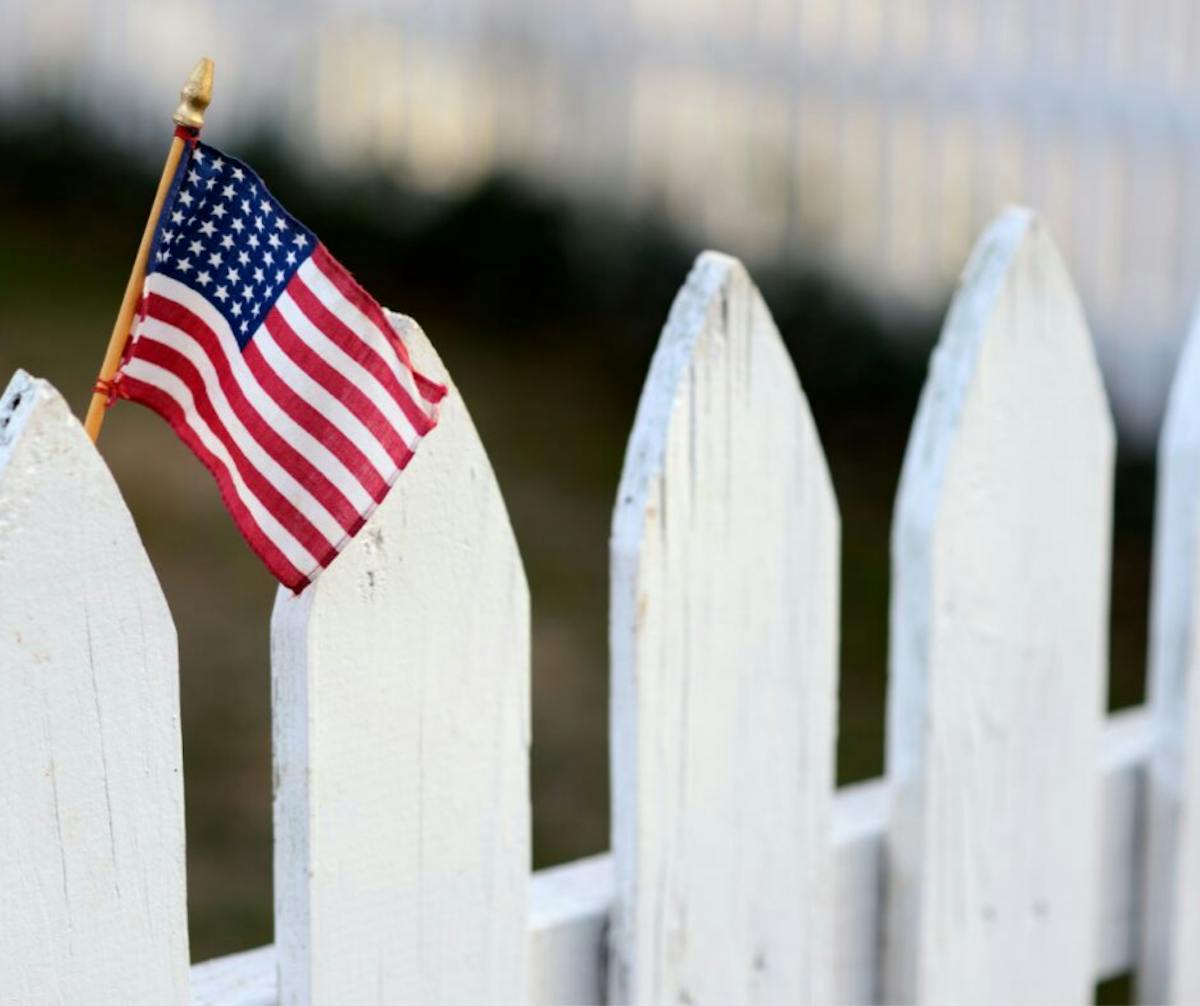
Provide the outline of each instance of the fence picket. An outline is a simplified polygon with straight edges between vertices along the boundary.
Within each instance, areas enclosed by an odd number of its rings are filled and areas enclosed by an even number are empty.
[[[613,520],[611,592],[613,849],[617,874],[609,990],[618,1002],[794,1002],[827,1000],[831,970],[827,941],[836,685],[839,517],[822,450],[796,375],[767,308],[740,262],[712,252],[701,255],[672,308],[648,375],[628,448]]]
[[[529,703],[529,599],[523,568],[498,486],[460,395],[452,388],[439,422],[377,512],[336,562],[299,597],[280,591],[272,622],[276,799],[276,929],[282,1003],[517,1002],[524,998],[530,836],[528,785]],[[444,371],[423,333],[408,319],[395,316],[425,373]]]
[[[887,760],[893,795],[889,853],[888,1001],[1003,1003],[1091,1001],[1095,950],[1100,779],[1096,769],[1104,714],[1113,448],[1112,423],[1082,310],[1046,227],[1029,211],[1012,208],[981,237],[961,280],[930,369],[904,463],[893,535],[893,588]]]
[[[0,1003],[187,1003],[188,973],[183,796],[175,631],[163,595],[112,476],[59,395],[48,383],[17,371],[0,402],[0,780]]]
[[[1148,797],[1146,894],[1138,984],[1144,1002],[1200,1002],[1200,959],[1194,950],[1200,942],[1200,906],[1194,893],[1200,889],[1200,833],[1195,808],[1200,807],[1200,749],[1194,737],[1200,725],[1200,606],[1200,585],[1197,581],[1200,559],[1200,316],[1198,312],[1177,369],[1160,438],[1148,694],[1156,741],[1150,761]]]

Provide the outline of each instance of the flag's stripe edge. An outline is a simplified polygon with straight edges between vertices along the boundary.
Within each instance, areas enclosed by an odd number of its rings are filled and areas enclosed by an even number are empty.
[[[256,367],[257,357],[242,351],[222,315],[201,294],[170,278],[157,273],[147,284],[146,312],[178,327],[201,342],[222,378],[222,388],[235,388],[246,400],[248,406],[293,449],[330,481],[356,513],[378,500],[379,489],[386,486],[386,475],[367,467],[367,461],[344,434],[328,435],[328,420],[314,418],[303,410],[290,410],[278,393],[286,382],[265,363]],[[195,319],[194,325],[186,318],[164,318],[158,298],[177,305]]]
[[[315,327],[324,333],[350,357],[373,376],[384,391],[396,402],[417,434],[422,437],[433,428],[436,409],[418,404],[419,395],[409,369],[371,321],[355,309],[314,265],[310,270],[311,257],[289,283],[288,292]]]
[[[381,305],[356,281],[352,275],[328,250],[323,243],[318,242],[311,256],[312,263],[378,331],[395,352],[404,366],[412,375],[423,398],[431,405],[436,405],[447,393],[446,386],[431,380],[416,369],[412,362],[410,353],[400,333],[387,317]]]
[[[407,446],[414,444],[422,435],[422,431],[414,425],[395,399],[380,383],[373,374],[350,355],[305,313],[293,297],[289,286],[276,301],[273,310],[278,311],[290,330],[329,368],[339,374],[350,388],[354,389],[396,431]]]
[[[370,439],[381,446],[395,465],[401,465],[412,449],[389,419],[366,393],[352,382],[344,373],[319,354],[312,345],[297,333],[280,310],[278,301],[265,318],[264,327],[280,350],[317,386],[323,390],[363,427]]]
[[[336,546],[355,525],[359,515],[327,480],[300,456],[290,456],[279,435],[252,410],[246,408],[244,398],[236,406],[225,393],[225,381],[215,365],[210,351],[193,332],[186,332],[149,313],[139,327],[138,357],[179,371],[197,403],[206,402],[214,413],[213,417],[204,416],[211,428],[227,443],[236,448],[242,457],[307,519],[327,542]],[[325,500],[320,498],[300,480],[307,477],[323,485]],[[185,359],[194,372],[194,379],[175,366],[175,358]],[[165,356],[156,346],[166,347],[174,356]],[[158,303],[150,311],[162,311],[166,305]],[[287,457],[287,465],[280,460],[281,454]]]
[[[312,377],[284,348],[276,337],[275,331],[282,331],[273,308],[252,341],[243,352],[243,356],[249,356],[252,349],[256,348],[268,367],[278,374],[284,386],[293,390],[346,437],[347,441],[357,447],[369,461],[371,468],[385,485],[389,483],[396,462],[384,445],[356,412]]]
[[[209,446],[191,423],[186,407],[172,394],[152,379],[155,375],[138,376],[135,359],[123,379],[125,391],[131,399],[148,406],[164,418],[176,433],[210,471],[217,482],[222,498],[246,541],[279,580],[293,589],[303,586],[318,570],[319,566],[311,556],[302,559],[299,566],[266,531],[263,526],[272,522],[262,520],[254,511],[262,508],[243,499],[236,486],[236,479],[229,467]],[[296,550],[304,551],[297,543]]]

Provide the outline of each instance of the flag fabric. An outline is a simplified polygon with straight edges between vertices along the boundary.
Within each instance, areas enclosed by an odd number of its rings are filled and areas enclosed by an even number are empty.
[[[247,542],[282,583],[298,593],[332,562],[373,512],[437,420],[438,404],[447,389],[415,371],[403,339],[380,307],[304,225],[286,212],[247,165],[190,137],[154,236],[142,297],[122,364],[112,383],[111,396],[137,400],[160,414],[214,475],[226,505]]]

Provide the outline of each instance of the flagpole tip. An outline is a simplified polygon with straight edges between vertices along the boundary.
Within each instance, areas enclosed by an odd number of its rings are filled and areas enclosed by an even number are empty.
[[[213,61],[205,56],[197,62],[180,92],[181,101],[173,115],[173,120],[177,125],[198,130],[203,126],[205,111],[209,105],[211,99],[213,75]]]

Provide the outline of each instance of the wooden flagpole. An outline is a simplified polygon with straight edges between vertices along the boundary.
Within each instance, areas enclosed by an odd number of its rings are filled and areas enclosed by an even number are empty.
[[[187,141],[177,134],[173,139],[104,358],[84,423],[85,430],[93,442],[97,441],[109,398],[108,387],[119,366],[129,337],[135,311],[141,295],[150,250],[160,214]],[[203,124],[205,111],[211,100],[213,64],[211,59],[203,58],[198,61],[180,92],[181,100],[173,115],[173,121],[179,126],[199,131]]]

